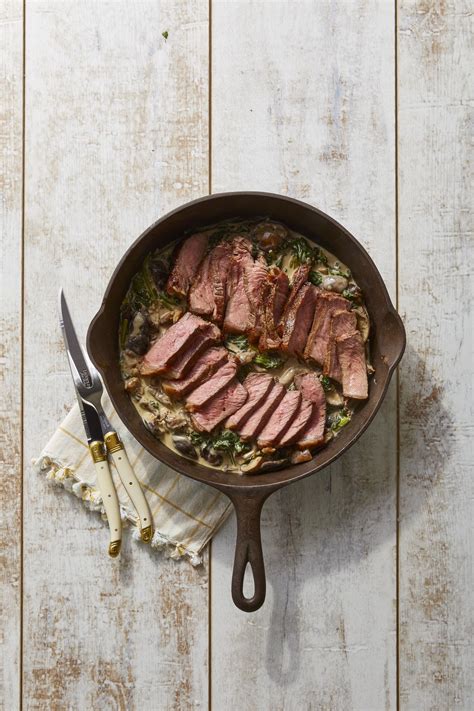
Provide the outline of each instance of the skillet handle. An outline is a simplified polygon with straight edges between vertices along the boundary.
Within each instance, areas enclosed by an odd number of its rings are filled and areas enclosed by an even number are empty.
[[[260,608],[265,600],[266,584],[264,562],[261,542],[260,525],[261,510],[268,494],[256,496],[251,494],[233,492],[232,501],[236,510],[237,522],[237,533],[232,582],[232,596],[235,606],[246,612],[253,612]],[[245,573],[248,563],[252,571],[254,583],[254,593],[252,597],[248,598],[244,596],[243,587]]]

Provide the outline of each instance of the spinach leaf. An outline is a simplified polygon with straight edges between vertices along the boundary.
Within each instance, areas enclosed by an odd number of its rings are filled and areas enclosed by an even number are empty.
[[[254,359],[254,363],[259,366],[268,370],[278,368],[283,364],[283,359],[276,353],[259,353]]]

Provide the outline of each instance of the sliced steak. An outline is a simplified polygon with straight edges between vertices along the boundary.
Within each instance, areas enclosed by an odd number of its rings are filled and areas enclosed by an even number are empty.
[[[302,450],[314,448],[324,443],[324,434],[326,418],[326,400],[324,390],[319,379],[315,373],[306,373],[295,376],[295,385],[302,394],[304,399],[312,402],[312,413],[303,431],[300,435],[297,444],[298,448]]]
[[[232,247],[230,242],[222,242],[217,244],[205,258],[201,264],[195,279],[189,291],[188,301],[190,310],[197,314],[207,316],[220,325],[223,319],[225,311],[227,275],[230,273],[232,265]]]
[[[232,256],[233,250],[232,245],[226,242],[220,242],[214,249],[212,253],[211,266],[211,271],[214,300],[214,309],[211,317],[218,325],[222,324],[224,318],[226,306],[226,286],[227,276],[232,267]]]
[[[170,379],[177,380],[186,376],[199,358],[206,350],[220,339],[220,333],[216,326],[209,323],[192,337],[186,349],[170,363],[163,375]]]
[[[272,446],[278,442],[287,431],[295,417],[301,402],[301,393],[297,391],[287,391],[276,409],[272,413],[270,418],[265,426],[258,436],[257,442],[260,447]]]
[[[247,391],[237,379],[233,379],[228,386],[209,401],[206,404],[201,410],[192,414],[191,419],[196,430],[210,432],[220,423],[242,407],[247,399]]]
[[[289,446],[298,440],[300,436],[304,431],[312,415],[313,405],[310,401],[302,398],[300,405],[292,422],[283,436],[277,441],[276,446],[281,447]]]
[[[193,313],[209,317],[212,315],[214,308],[214,297],[210,270],[212,257],[210,252],[204,259],[190,288],[188,295],[188,302],[189,308]]]
[[[248,279],[248,275],[252,270],[254,266],[254,261],[252,255],[252,246],[250,242],[243,238],[235,238],[232,243],[232,264],[227,282],[227,304],[223,328],[225,332],[234,333],[244,333],[252,327],[253,323],[253,319],[248,292],[246,285]]]
[[[226,428],[238,430],[250,417],[254,411],[258,408],[272,388],[274,383],[272,376],[266,374],[254,373],[250,373],[246,378],[243,384],[248,393],[248,398],[244,406],[229,418],[225,424]]]
[[[226,348],[220,347],[214,348],[207,348],[199,357],[197,361],[187,375],[182,379],[173,381],[163,379],[162,384],[163,389],[169,396],[177,399],[181,398],[195,388],[206,378],[213,374],[228,358],[228,352]]]
[[[283,327],[281,349],[295,355],[299,356],[303,354],[313,319],[318,292],[317,288],[310,284],[305,284],[300,289],[296,297],[293,301],[292,307],[287,311]]]
[[[166,290],[170,295],[186,296],[198,270],[199,266],[205,255],[208,244],[208,235],[205,233],[197,233],[184,240],[180,247],[172,270],[167,282]]]
[[[356,333],[336,339],[337,354],[342,372],[342,384],[343,394],[345,397],[357,399],[366,399],[368,396],[368,382],[364,343],[360,333]]]
[[[268,275],[268,285],[263,295],[264,305],[261,332],[259,343],[259,349],[263,351],[275,349],[279,348],[281,340],[278,334],[277,329],[282,316],[289,292],[289,282],[288,277],[285,272],[276,267],[271,269]]]
[[[237,429],[242,439],[251,439],[256,437],[264,427],[272,414],[286,393],[285,387],[280,383],[274,382],[270,391],[261,404],[250,416],[244,424]]]
[[[331,316],[330,331],[330,337],[323,369],[323,373],[339,383],[342,379],[342,373],[337,355],[336,343],[336,339],[355,333],[357,329],[357,319],[355,313],[351,311],[337,311]]]
[[[286,321],[288,314],[292,308],[299,291],[307,280],[310,268],[306,263],[297,268],[294,273],[291,284],[291,289],[286,301],[278,329],[279,334],[282,336],[284,324]]]
[[[202,409],[204,405],[228,385],[235,376],[237,369],[237,363],[233,360],[228,360],[207,380],[190,393],[186,398],[186,403],[185,408],[189,411],[193,412]]]
[[[174,324],[156,341],[145,355],[140,366],[141,375],[146,375],[166,373],[171,367],[196,341],[197,336],[204,333],[212,340],[219,340],[220,332],[216,327],[191,313],[186,312],[181,319]]]
[[[320,290],[318,294],[313,323],[309,334],[304,352],[304,356],[315,361],[320,365],[324,365],[330,339],[330,331],[332,314],[342,310],[349,310],[350,304],[345,298],[330,292]]]

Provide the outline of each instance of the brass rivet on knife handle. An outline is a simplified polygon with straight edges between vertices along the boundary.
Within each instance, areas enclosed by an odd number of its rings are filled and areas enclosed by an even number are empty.
[[[124,447],[116,432],[109,432],[104,435],[104,439],[107,450],[110,454],[124,449]]]
[[[102,462],[107,460],[107,454],[103,444],[101,441],[92,441],[89,446],[90,452],[94,463]]]
[[[142,540],[146,543],[150,542],[152,537],[153,531],[153,529],[151,525],[140,530],[140,535]]]
[[[116,540],[118,541],[114,541],[110,542],[108,552],[109,556],[114,558],[118,556],[120,552],[121,548],[121,540]]]

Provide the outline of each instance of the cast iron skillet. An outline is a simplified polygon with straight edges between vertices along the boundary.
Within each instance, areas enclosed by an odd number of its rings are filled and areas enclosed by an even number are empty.
[[[264,603],[266,586],[260,531],[260,517],[263,504],[269,495],[288,484],[320,471],[343,453],[359,438],[379,409],[394,371],[403,354],[405,346],[405,330],[391,302],[380,274],[366,251],[346,229],[321,211],[302,202],[275,194],[254,192],[237,192],[211,195],[188,203],[159,219],[136,240],[121,259],[108,285],[101,308],[91,323],[88,333],[88,349],[91,357],[101,374],[116,411],[135,438],[155,457],[180,473],[218,489],[229,497],[234,505],[237,517],[237,537],[232,582],[232,597],[237,607],[248,612],[257,610]],[[166,447],[147,430],[124,389],[120,374],[118,336],[120,306],[134,274],[139,270],[146,255],[151,251],[181,237],[184,231],[236,216],[246,217],[265,216],[283,223],[329,250],[348,266],[363,291],[371,322],[371,352],[375,373],[369,382],[369,398],[359,406],[348,426],[310,461],[273,472],[242,476],[208,468],[181,457]],[[243,593],[243,579],[248,562],[254,577],[254,595],[247,599]]]

